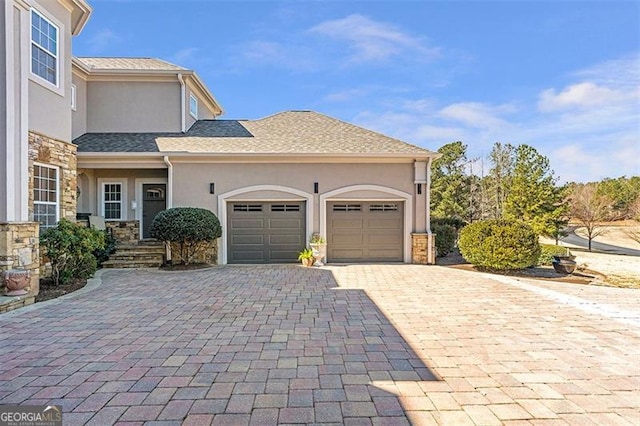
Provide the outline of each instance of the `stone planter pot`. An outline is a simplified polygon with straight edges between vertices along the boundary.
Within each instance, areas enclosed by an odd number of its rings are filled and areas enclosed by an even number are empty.
[[[555,271],[562,274],[571,274],[576,270],[577,264],[575,261],[575,256],[554,256],[554,260],[552,263]]]
[[[327,244],[325,243],[310,243],[310,246],[313,252],[313,255],[315,259],[315,265],[319,266],[323,266],[322,259],[324,259],[326,255],[326,250]]]
[[[28,291],[24,290],[30,285],[30,273],[28,270],[18,269],[14,269],[2,272],[2,279],[8,291],[7,290],[6,296],[19,296],[28,294]]]
[[[302,265],[306,267],[312,267],[315,261],[315,258],[303,258],[302,260],[301,258]]]

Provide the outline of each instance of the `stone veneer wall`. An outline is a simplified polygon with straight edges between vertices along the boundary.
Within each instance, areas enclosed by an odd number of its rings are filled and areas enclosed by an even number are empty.
[[[77,148],[74,144],[53,139],[37,133],[29,132],[29,217],[33,219],[34,207],[33,187],[34,183],[33,173],[34,167],[34,162],[59,167],[59,193],[60,206],[59,217],[75,221],[77,205]]]
[[[412,264],[435,264],[435,234],[419,233],[412,233]],[[428,250],[430,246],[432,250]]]
[[[36,296],[39,292],[39,268],[40,264],[39,253],[39,224],[35,222],[14,222],[10,223],[0,223],[0,271],[15,269],[25,269],[31,272],[29,293]],[[0,284],[0,295],[5,294],[4,283],[4,279]]]
[[[139,220],[130,220],[128,221],[109,221],[105,223],[107,229],[111,230],[112,235],[113,235],[118,243],[129,244],[137,244],[139,240]]]

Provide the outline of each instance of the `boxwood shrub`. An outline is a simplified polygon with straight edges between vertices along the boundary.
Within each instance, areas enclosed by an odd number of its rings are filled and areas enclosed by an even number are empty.
[[[540,255],[540,246],[537,235],[529,225],[516,220],[495,219],[475,222],[468,225],[460,231],[458,246],[463,257],[473,265],[490,270],[509,270],[520,269],[535,265]]]
[[[554,259],[554,255],[567,255],[568,251],[566,247],[550,244],[541,244],[541,252],[537,264],[540,265],[551,265]]]
[[[158,240],[177,244],[179,248],[180,263],[189,264],[196,254],[207,247],[210,242],[218,238],[222,235],[222,229],[219,221],[216,215],[210,211],[205,209],[192,207],[178,207],[165,210],[157,214],[152,223],[150,229],[150,235]]]

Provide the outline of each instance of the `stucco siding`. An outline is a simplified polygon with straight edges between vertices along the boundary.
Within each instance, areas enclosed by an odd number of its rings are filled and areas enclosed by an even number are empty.
[[[87,132],[179,132],[181,127],[180,106],[180,83],[176,82],[116,82],[88,81],[87,86]]]
[[[33,1],[33,7],[42,15],[58,26],[59,33],[58,52],[59,67],[58,82],[58,88],[36,77],[30,73],[29,90],[29,126],[30,130],[46,135],[54,139],[67,142],[71,141],[71,61],[71,14],[58,1],[48,0]],[[28,43],[30,49],[30,39]]]
[[[173,206],[190,206],[206,208],[218,214],[218,196],[228,192],[257,185],[270,185],[290,188],[310,194],[315,198],[314,225],[315,230],[319,228],[319,208],[318,197],[324,193],[348,186],[357,185],[372,185],[390,188],[414,195],[413,174],[413,164],[204,164],[182,163],[174,161],[173,194]],[[300,198],[293,195],[270,191],[263,191],[259,193],[251,192],[232,197],[236,199],[293,199]],[[396,197],[380,192],[360,191],[341,194],[339,198],[383,199]],[[209,194],[209,183],[215,183],[215,194]],[[318,182],[319,194],[314,194],[314,182]]]
[[[72,111],[72,140],[86,133],[87,129],[87,104],[86,100],[87,86],[87,82],[83,79],[74,75],[72,76],[72,84],[74,84],[76,88],[76,106],[75,111]]]

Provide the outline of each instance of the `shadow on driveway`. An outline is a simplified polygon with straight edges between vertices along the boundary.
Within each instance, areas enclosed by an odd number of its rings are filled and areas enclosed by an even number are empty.
[[[409,422],[397,396],[374,386],[372,382],[438,380],[363,290],[339,288],[330,270],[271,265],[267,266],[229,266],[190,272],[167,272],[136,270],[109,271],[103,274],[104,284],[98,289],[58,303],[0,319],[0,404],[62,404],[66,424],[112,424],[118,421],[184,421],[202,424],[342,423],[375,417],[401,424]]]

